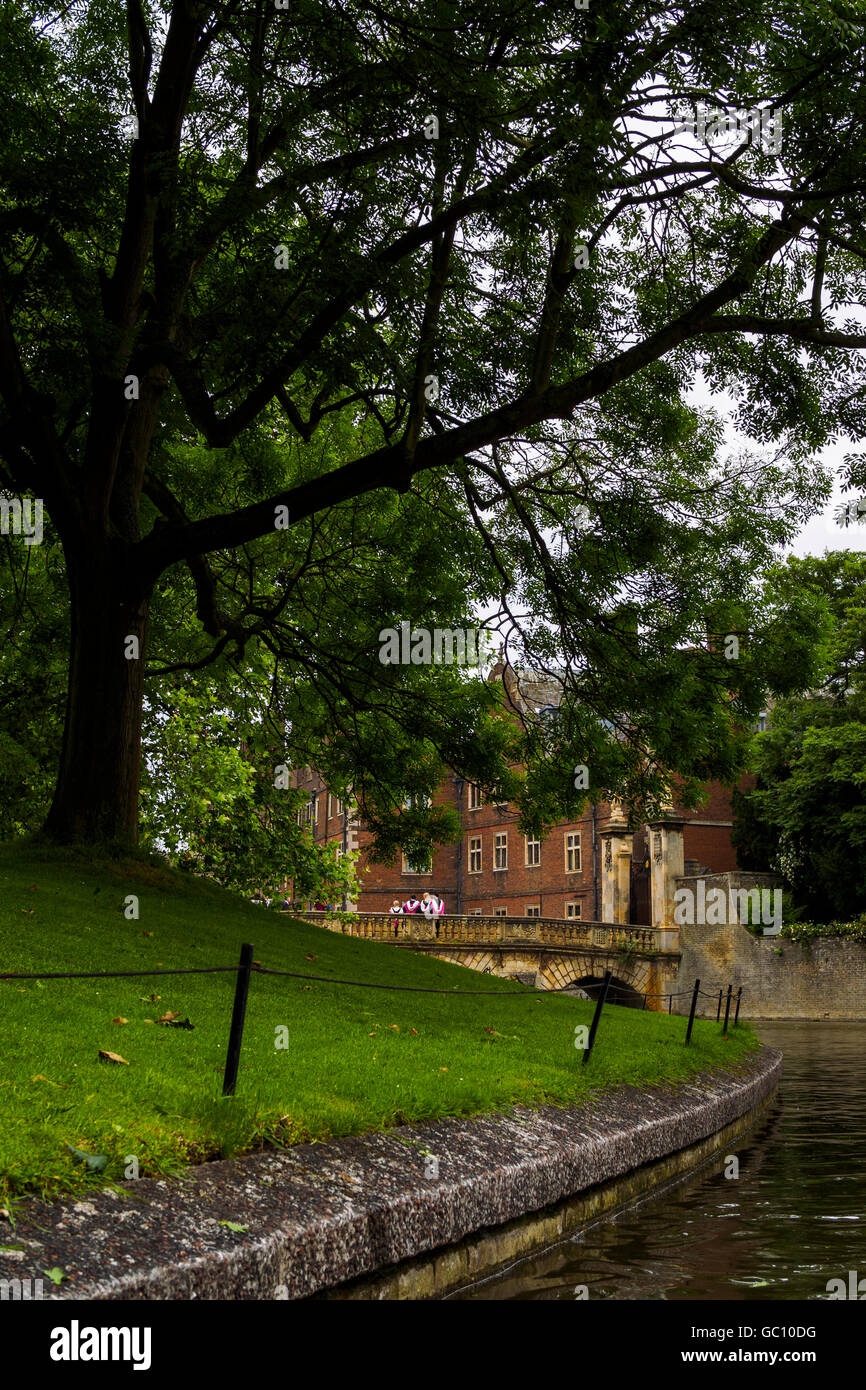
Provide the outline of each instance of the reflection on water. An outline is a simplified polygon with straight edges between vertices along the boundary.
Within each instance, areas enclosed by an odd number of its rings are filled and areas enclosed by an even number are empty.
[[[725,1179],[724,1155],[665,1194],[598,1223],[583,1234],[512,1267],[506,1274],[457,1294],[457,1299],[575,1299],[577,1286],[587,1286],[589,1299],[761,1300],[826,1298],[827,1280],[866,1271],[866,1023],[769,1022],[756,1025],[763,1040],[784,1052],[784,1073],[778,1099],[766,1118],[732,1147],[739,1160],[739,1180]]]

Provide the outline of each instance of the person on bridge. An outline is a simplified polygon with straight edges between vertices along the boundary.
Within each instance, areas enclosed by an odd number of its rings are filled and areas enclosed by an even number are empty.
[[[400,902],[399,898],[395,898],[389,910],[390,915],[395,917],[398,915],[402,915],[404,910]],[[395,937],[399,935],[399,927],[396,921],[394,923],[393,932]]]

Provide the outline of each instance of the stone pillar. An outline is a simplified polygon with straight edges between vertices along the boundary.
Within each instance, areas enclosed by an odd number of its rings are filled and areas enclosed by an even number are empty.
[[[603,921],[627,925],[629,921],[632,854],[633,850],[633,835],[628,829],[621,802],[614,802],[609,820],[599,832],[602,848],[602,873],[601,916]]]
[[[679,929],[674,918],[674,896],[676,889],[676,879],[684,874],[684,819],[672,813],[651,823],[648,828],[651,878],[651,917],[653,927],[660,930],[660,949],[678,950]]]

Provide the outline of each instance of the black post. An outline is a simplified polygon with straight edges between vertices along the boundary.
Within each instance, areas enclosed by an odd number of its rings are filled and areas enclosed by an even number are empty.
[[[604,975],[602,988],[597,1001],[588,1039],[587,1047],[584,1053],[582,1065],[586,1065],[593,1047],[595,1037],[603,1006],[606,999],[612,974],[611,970],[607,970]]]
[[[669,1006],[668,1008],[669,1016],[672,1012],[672,1008],[673,992],[668,997],[668,1002]]]
[[[700,987],[700,979],[696,978],[694,986],[688,1023],[685,1041],[685,1045],[689,1045],[693,1027]]]
[[[720,988],[719,993],[719,998],[717,1010],[717,1022],[719,1021],[721,1013],[722,998],[724,989]]]
[[[725,1017],[723,1029],[723,1035],[727,1035],[728,1023],[732,994],[732,984],[729,984],[727,994],[725,1013]]]
[[[734,1026],[737,1026],[743,987],[741,986],[738,991],[734,1022]]]
[[[241,1048],[247,1000],[253,955],[253,946],[249,944],[242,944],[236,980],[236,986],[223,1084],[223,1095],[233,1095],[235,1092]]]

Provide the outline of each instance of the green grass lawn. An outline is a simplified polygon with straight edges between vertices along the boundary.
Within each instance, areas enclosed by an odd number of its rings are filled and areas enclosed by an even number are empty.
[[[607,1006],[588,1067],[574,1044],[574,1029],[592,1019],[591,1003],[559,995],[534,996],[518,985],[381,944],[343,937],[236,899],[205,882],[136,859],[102,863],[21,845],[0,847],[0,971],[120,970],[236,964],[242,941],[253,942],[255,959],[264,966],[381,983],[483,991],[486,998],[404,993],[257,975],[252,976],[236,1097],[223,1099],[221,1090],[235,977],[229,974],[101,980],[0,981],[0,1196],[5,1204],[24,1193],[57,1194],[121,1179],[132,1154],[142,1176],[176,1172],[187,1163],[277,1144],[317,1140],[446,1115],[506,1109],[513,1104],[576,1103],[601,1087],[682,1079],[699,1070],[741,1059],[758,1044],[753,1032],[741,1026],[724,1042],[716,1022],[697,1022],[690,1048],[683,1047],[685,1019]],[[139,896],[140,920],[126,920],[123,902],[129,893]],[[192,1022],[192,1030],[159,1024],[167,1012]],[[99,1050],[121,1054],[129,1066],[98,1061]],[[98,1171],[69,1149],[107,1159]],[[275,1046],[288,1028],[288,1049]]]

